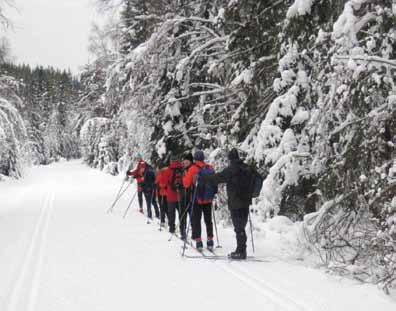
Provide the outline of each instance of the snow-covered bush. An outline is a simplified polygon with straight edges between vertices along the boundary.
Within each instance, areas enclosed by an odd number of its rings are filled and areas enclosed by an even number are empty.
[[[93,167],[98,167],[101,169],[110,162],[108,150],[109,150],[108,138],[107,134],[109,133],[111,127],[111,123],[109,119],[105,118],[93,118],[86,121],[82,127],[80,132],[81,150],[84,161],[89,165]]]
[[[23,166],[23,154],[20,152],[26,139],[26,130],[24,122],[20,113],[17,107],[22,107],[22,102],[15,94],[12,87],[16,82],[10,77],[2,76],[0,82],[0,174],[7,176],[18,178],[21,177]]]

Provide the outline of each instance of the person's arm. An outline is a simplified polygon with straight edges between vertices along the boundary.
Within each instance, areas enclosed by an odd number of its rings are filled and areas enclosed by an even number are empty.
[[[209,183],[216,185],[223,183],[226,183],[230,181],[232,177],[232,172],[230,168],[225,168],[224,170],[220,172],[213,175],[207,175],[202,177],[203,181]]]
[[[188,170],[186,174],[183,178],[183,184],[184,188],[188,189],[193,185],[194,181],[194,177],[196,174],[196,170],[197,170],[195,166],[193,164]]]
[[[131,176],[135,178],[137,177],[137,170],[132,170],[134,171],[129,171],[127,172],[127,176]]]

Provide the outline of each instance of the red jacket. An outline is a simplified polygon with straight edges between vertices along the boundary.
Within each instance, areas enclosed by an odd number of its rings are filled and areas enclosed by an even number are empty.
[[[145,161],[141,160],[142,161],[139,161],[137,166],[135,170],[131,171],[128,171],[126,175],[131,176],[137,180],[138,186],[138,191],[142,191],[142,187],[138,185],[144,183],[144,173],[147,165]]]
[[[178,161],[175,161],[170,164],[169,168],[164,171],[164,177],[163,177],[166,184],[166,191],[167,201],[170,203],[175,203],[181,201],[181,193],[180,193],[176,191],[172,188],[172,184],[174,175],[174,170],[177,169],[181,169],[183,168],[182,164]]]
[[[167,182],[165,176],[166,169],[162,169],[164,170],[160,170],[156,178],[156,183],[158,187],[158,192],[159,196],[167,196]]]
[[[196,178],[196,176],[203,167],[208,166],[212,168],[212,166],[202,161],[198,161],[191,165],[183,179],[183,184],[186,189],[189,189],[195,186]]]

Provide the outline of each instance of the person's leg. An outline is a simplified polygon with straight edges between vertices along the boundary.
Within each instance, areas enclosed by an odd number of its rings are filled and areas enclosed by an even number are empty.
[[[163,200],[164,206],[164,213],[165,215],[164,220],[166,216],[166,220],[167,218],[169,223],[168,209],[168,205],[167,198],[168,197],[164,196],[164,202]]]
[[[176,211],[176,207],[177,203],[169,202],[168,203],[168,219],[169,231],[170,233],[174,233],[175,231],[175,225]]]
[[[246,247],[247,237],[245,229],[248,221],[249,212],[249,208],[245,208],[241,209],[231,210],[231,216],[236,236],[237,245],[236,252],[241,253],[246,253]]]
[[[160,196],[159,198],[160,212],[161,224],[163,224],[165,223],[166,211],[165,207],[166,201],[166,197],[164,196]]]
[[[147,210],[147,214],[148,218],[152,219],[152,212],[151,208],[152,198],[152,192],[150,191],[146,192],[144,192],[144,195],[146,200]]]
[[[139,208],[142,213],[143,210],[143,192],[138,190],[138,196]]]
[[[207,240],[210,241],[211,241],[208,246],[212,246],[213,248],[213,236],[214,238],[213,230],[212,211],[212,204],[204,204],[206,205],[202,205],[202,209],[204,216],[205,226],[206,224]]]
[[[157,198],[156,191],[153,192],[152,202],[153,208],[154,206],[155,216],[156,218],[160,218],[160,214],[158,206],[156,196]]]
[[[181,237],[182,239],[186,238],[186,226],[188,210],[188,206],[185,205],[185,202],[181,202],[181,210],[179,215],[180,223],[180,229]]]
[[[200,242],[202,241],[201,236],[201,226],[202,210],[201,206],[197,204],[195,204],[193,209],[192,210],[192,239],[198,242]]]

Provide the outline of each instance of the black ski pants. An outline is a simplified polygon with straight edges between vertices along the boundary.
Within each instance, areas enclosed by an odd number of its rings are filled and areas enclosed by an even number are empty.
[[[190,206],[190,202],[188,202],[182,201],[180,207],[179,219],[180,225],[180,232],[182,239],[184,239],[186,238],[186,234],[187,218],[190,213],[191,209]]]
[[[168,219],[169,231],[170,233],[174,233],[176,228],[176,224],[175,226],[176,220],[176,211],[177,211],[179,215],[179,220],[180,218],[180,213],[179,208],[180,202],[168,202]]]
[[[154,191],[152,195],[152,204],[154,208],[156,218],[160,218],[160,214],[159,205],[158,207],[156,192]]]
[[[167,198],[166,196],[159,196],[158,198],[159,202],[160,212],[160,217],[161,223],[165,223],[166,218],[168,213]]]
[[[232,224],[233,222],[234,229],[236,236],[237,246],[236,251],[239,252],[244,252],[246,251],[246,247],[247,237],[245,229],[248,221],[249,213],[249,208],[241,208],[239,209],[234,209],[230,210],[231,214]]]
[[[142,209],[143,209],[143,191],[138,191],[138,196],[139,208]]]
[[[157,203],[155,199],[154,192],[152,191],[143,191],[147,207],[147,214],[148,218],[152,218],[152,210],[151,206],[153,205],[155,212],[156,217],[159,217],[159,211]],[[138,197],[139,199],[139,204],[142,209],[143,201],[143,200]],[[141,195],[140,191],[138,194]]]
[[[212,210],[212,203],[206,204],[201,204],[195,203],[192,209],[191,213],[192,213],[191,217],[192,231],[192,239],[197,241],[201,240],[202,231],[201,224],[202,214],[203,216],[206,227],[206,231],[208,240],[212,240],[214,235],[213,233]]]

